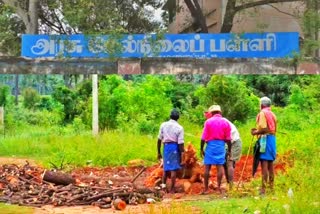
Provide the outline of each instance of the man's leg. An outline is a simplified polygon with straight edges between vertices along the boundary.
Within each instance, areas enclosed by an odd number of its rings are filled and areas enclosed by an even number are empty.
[[[209,179],[211,167],[211,165],[205,165],[204,181],[204,193],[208,191]]]
[[[221,185],[223,176],[223,172],[224,168],[223,170],[223,165],[216,165],[217,173],[217,183],[218,189],[221,193]]]
[[[268,181],[268,161],[263,160],[259,161],[261,162],[262,174],[262,185],[260,193],[263,194],[265,194],[267,181]]]
[[[161,188],[166,190],[166,183],[167,177],[169,172],[168,171],[164,171],[163,175],[162,180]]]
[[[177,171],[171,171],[171,186],[170,193],[175,193],[175,187],[176,177]]]
[[[269,186],[271,190],[273,190],[274,184],[274,170],[273,161],[268,161],[268,170],[269,174],[268,172],[269,176]]]
[[[228,173],[229,189],[231,190],[233,186],[234,170],[234,168],[235,162],[231,160],[228,160],[227,163],[228,169]]]

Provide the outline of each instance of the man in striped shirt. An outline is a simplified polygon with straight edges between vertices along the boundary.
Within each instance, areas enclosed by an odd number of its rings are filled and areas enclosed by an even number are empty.
[[[161,152],[161,146],[163,143],[163,165],[164,173],[161,186],[162,188],[166,188],[166,181],[170,173],[171,179],[171,184],[170,193],[175,193],[175,184],[177,172],[181,167],[182,158],[184,150],[184,130],[182,126],[177,122],[180,116],[178,110],[172,109],[170,116],[170,120],[165,122],[161,124],[159,132],[157,144],[158,157],[159,161],[162,157]]]

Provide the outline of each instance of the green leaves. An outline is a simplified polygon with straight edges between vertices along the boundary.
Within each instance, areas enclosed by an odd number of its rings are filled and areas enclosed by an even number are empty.
[[[202,87],[197,90],[196,95],[199,99],[200,105],[202,107],[202,111],[208,109],[211,105],[216,104],[220,105],[222,109],[223,115],[232,121],[236,120],[241,121],[245,121],[249,117],[253,115],[258,107],[258,99],[253,93],[245,84],[244,82],[237,80],[235,76],[219,76],[217,75],[212,77],[210,81],[206,87]]]
[[[170,99],[166,96],[165,92],[168,87],[171,87],[170,82],[162,80],[156,77],[148,76],[139,82],[135,83],[130,81],[126,82],[119,77],[111,75],[105,80],[100,82],[99,96],[100,114],[100,124],[101,128],[119,128],[125,130],[134,132],[151,133],[158,131],[160,123],[167,119],[172,106]]]

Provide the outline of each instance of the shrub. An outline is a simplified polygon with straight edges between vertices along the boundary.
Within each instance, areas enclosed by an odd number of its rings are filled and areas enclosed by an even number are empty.
[[[240,81],[235,78],[231,76],[212,76],[211,80],[206,87],[199,87],[195,94],[199,99],[199,105],[195,114],[203,116],[202,112],[200,113],[197,111],[203,111],[213,104],[217,104],[221,106],[223,113],[223,115],[232,121],[237,120],[242,122],[256,114],[256,110],[258,107],[259,100],[245,84],[244,82]]]
[[[24,99],[23,98],[23,103],[24,107],[30,109],[34,109],[36,105],[37,105],[40,100],[40,97],[38,93],[35,89],[31,88],[27,88],[23,90],[22,95]]]
[[[1,85],[0,86],[0,106],[5,106],[9,103],[10,97],[10,88],[9,86]]]

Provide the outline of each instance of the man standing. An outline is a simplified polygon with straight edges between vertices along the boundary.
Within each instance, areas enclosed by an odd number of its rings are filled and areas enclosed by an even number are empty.
[[[262,97],[260,100],[260,111],[256,118],[256,127],[251,130],[251,135],[257,135],[260,143],[260,162],[262,170],[262,186],[260,192],[260,194],[264,195],[266,190],[266,185],[269,180],[269,185],[271,189],[273,189],[274,181],[274,168],[273,163],[276,157],[276,138],[275,136],[276,132],[277,120],[275,114],[271,110],[271,100],[267,97]]]
[[[219,105],[214,105],[209,108],[208,112],[211,112],[212,117],[205,121],[202,137],[200,150],[202,158],[204,156],[205,173],[204,174],[204,190],[202,194],[208,194],[208,186],[211,167],[212,165],[216,165],[217,171],[217,183],[218,189],[221,193],[221,183],[223,175],[223,166],[225,163],[225,159],[226,153],[225,146],[226,142],[228,146],[228,157],[230,157],[231,151],[231,126],[221,114],[221,109]],[[205,152],[203,151],[205,141],[206,145]]]
[[[175,193],[175,185],[177,170],[179,170],[181,167],[182,158],[184,150],[184,129],[177,121],[179,118],[179,113],[176,109],[172,109],[170,116],[170,120],[161,124],[159,132],[157,144],[158,157],[159,161],[162,157],[161,152],[161,144],[164,143],[163,154],[163,163],[164,173],[161,186],[162,188],[166,188],[166,181],[170,172],[171,178],[171,184],[170,193]]]
[[[236,161],[238,161],[240,159],[242,152],[242,143],[239,132],[236,127],[232,122],[225,118],[226,121],[230,124],[231,128],[231,145],[232,143],[231,150],[231,155],[228,157],[227,158],[225,166],[226,173],[228,184],[229,182],[229,188],[232,189],[233,185],[234,172]]]
[[[224,119],[230,124],[231,128],[231,153],[230,158],[226,157],[226,162],[224,165],[226,176],[226,178],[229,184],[230,189],[232,189],[233,185],[233,181],[235,165],[238,160],[240,159],[242,152],[242,142],[240,136],[240,134],[236,127],[232,122],[225,118]],[[212,116],[211,112],[206,111],[205,113],[204,111],[204,117],[207,119],[211,118]],[[204,140],[202,137],[201,142],[201,147],[202,149],[204,144]]]

